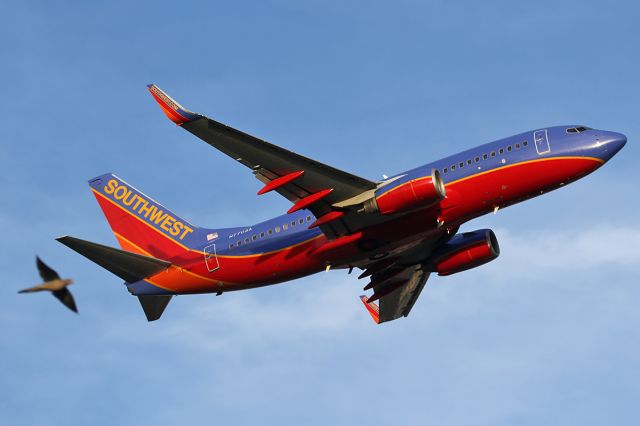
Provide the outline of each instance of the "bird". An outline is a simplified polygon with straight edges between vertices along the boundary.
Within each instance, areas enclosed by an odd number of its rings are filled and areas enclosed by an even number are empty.
[[[57,272],[44,263],[37,255],[36,257],[36,264],[41,277],[44,281],[43,283],[35,286],[18,291],[19,294],[46,291],[50,291],[61,303],[74,312],[78,313],[77,307],[71,293],[67,288],[67,286],[73,284],[73,279],[61,279]]]

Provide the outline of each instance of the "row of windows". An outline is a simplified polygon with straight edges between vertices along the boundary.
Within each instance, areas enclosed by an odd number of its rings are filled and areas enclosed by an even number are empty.
[[[257,241],[259,239],[264,238],[268,235],[269,237],[275,233],[279,233],[282,231],[288,231],[289,227],[293,228],[298,224],[302,225],[305,221],[305,218],[301,218],[297,221],[291,221],[290,224],[288,223],[283,224],[282,227],[278,226],[272,229],[269,229],[265,232],[261,232],[258,234],[254,234],[250,237],[247,237],[243,240],[241,239],[234,243],[230,243],[229,249],[233,249],[240,246],[248,244],[253,241]],[[306,217],[306,222],[311,222],[312,218],[310,215]]]
[[[481,160],[486,160],[490,157],[492,158],[505,153],[513,151],[514,149],[518,149],[528,146],[528,140],[521,143],[523,144],[517,143],[514,146],[510,145],[505,148],[500,148],[497,152],[493,151],[488,154],[483,154],[482,157],[476,156],[473,160],[471,159],[466,160],[466,165],[471,166],[474,162],[478,164]],[[461,168],[465,167],[465,162],[459,162],[461,163],[451,165],[450,167],[446,167],[443,169],[443,173],[447,173],[450,171],[454,172],[457,168]]]

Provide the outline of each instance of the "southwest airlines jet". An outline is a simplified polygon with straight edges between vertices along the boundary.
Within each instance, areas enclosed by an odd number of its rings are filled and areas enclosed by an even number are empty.
[[[363,270],[359,277],[367,279],[364,289],[370,295],[361,297],[362,303],[377,324],[409,315],[431,272],[446,276],[479,266],[497,258],[500,252],[496,235],[489,229],[458,233],[459,227],[469,220],[564,186],[598,169],[625,145],[626,138],[623,134],[575,125],[540,128],[486,144],[378,181],[372,181],[312,160],[185,109],[156,86],[148,85],[149,91],[170,120],[249,169],[263,185],[258,195],[275,191],[291,202],[291,208],[283,215],[257,224],[232,228],[203,228],[190,223],[110,172],[91,179],[89,184],[121,247],[117,249],[68,236],[58,240],[123,279],[129,292],[138,297],[148,320],[158,320],[174,295],[229,292],[280,283],[333,268]]]

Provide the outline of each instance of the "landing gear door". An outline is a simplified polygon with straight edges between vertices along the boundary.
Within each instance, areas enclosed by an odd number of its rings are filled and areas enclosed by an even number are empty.
[[[217,256],[215,244],[208,245],[204,249],[204,256],[205,264],[209,272],[213,272],[220,268]]]
[[[543,130],[538,130],[534,132],[534,141],[537,152],[540,155],[550,152],[550,147],[548,139],[547,129],[541,129]]]

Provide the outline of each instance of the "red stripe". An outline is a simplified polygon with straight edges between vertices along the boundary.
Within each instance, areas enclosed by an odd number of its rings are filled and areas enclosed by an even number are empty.
[[[361,300],[367,310],[373,319],[376,323],[377,324],[379,324],[379,309],[377,305],[375,303],[369,302],[366,296],[360,296]]]
[[[150,92],[165,114],[171,121],[178,125],[180,125],[190,121],[189,119],[179,114],[175,109],[171,107],[152,91],[150,89]]]

